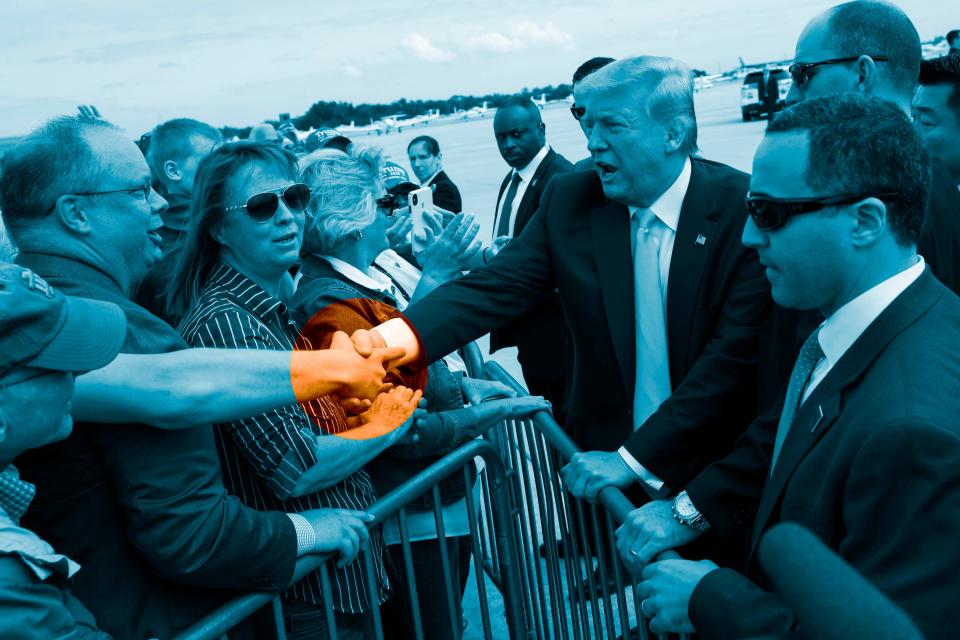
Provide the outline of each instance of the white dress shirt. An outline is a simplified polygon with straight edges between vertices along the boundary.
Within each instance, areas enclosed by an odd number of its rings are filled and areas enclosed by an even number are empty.
[[[921,275],[925,267],[924,259],[918,256],[917,263],[875,286],[842,306],[821,324],[818,339],[824,355],[816,365],[802,396],[801,405],[825,378],[833,367],[880,314]]]
[[[662,224],[658,224],[649,230],[649,234],[656,234],[660,244],[659,263],[662,301],[664,318],[666,318],[666,307],[668,280],[673,250],[681,208],[689,186],[692,163],[688,157],[680,174],[669,188],[648,208]],[[620,447],[618,453],[639,478],[656,491],[662,490],[664,483],[639,463],[624,447]],[[631,218],[640,207],[629,207],[629,214]],[[631,236],[631,251],[635,248],[636,238]],[[641,428],[643,424],[633,424],[635,430]],[[668,345],[663,345],[664,353],[668,351]]]
[[[549,145],[544,145],[528,164],[520,169],[514,169],[510,175],[511,180],[514,174],[518,174],[520,178],[509,216],[508,236],[512,237],[518,211],[524,195],[534,175],[550,149]],[[506,195],[509,190],[509,180],[508,186],[501,195],[501,199],[497,204],[497,211],[492,230],[492,238],[496,237],[499,222],[504,214],[503,207],[505,203]]]

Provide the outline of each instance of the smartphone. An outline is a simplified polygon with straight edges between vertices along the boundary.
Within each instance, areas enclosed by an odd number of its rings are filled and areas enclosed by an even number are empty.
[[[412,249],[415,254],[426,248],[426,223],[424,217],[424,212],[433,209],[432,188],[426,187],[412,191],[408,195],[408,200],[410,208],[410,219],[413,225],[412,234]]]
[[[292,121],[290,113],[280,113],[279,116],[279,124],[282,125]]]

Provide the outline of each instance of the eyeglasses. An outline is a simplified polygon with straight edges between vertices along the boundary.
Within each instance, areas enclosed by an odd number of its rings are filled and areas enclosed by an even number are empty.
[[[857,60],[862,56],[851,56],[832,59],[811,63],[795,62],[788,67],[788,71],[793,81],[794,85],[798,88],[804,87],[813,77],[811,70],[819,66],[851,62]],[[871,56],[869,56],[874,62],[885,62],[889,60],[887,56]]]
[[[403,202],[403,196],[389,194],[379,198],[375,202],[376,206],[384,211],[387,216],[393,216],[395,212],[394,210],[405,206],[405,202]]]
[[[585,114],[585,107],[579,106],[574,104],[570,106],[570,111],[574,119],[579,122]]]
[[[751,216],[758,229],[764,231],[772,231],[784,225],[788,219],[796,215],[814,212],[832,206],[851,204],[871,197],[883,200],[892,200],[900,197],[901,193],[891,192],[874,194],[844,195],[821,197],[783,199],[764,196],[756,196],[748,192],[746,199],[746,205]]]
[[[152,182],[148,180],[145,184],[131,187],[110,190],[83,192],[77,192],[72,195],[85,196],[96,196],[113,194],[118,193],[129,193],[142,195],[145,202],[149,203],[149,197],[152,190]]]
[[[245,204],[225,207],[226,212],[245,209],[248,216],[256,222],[265,223],[272,219],[278,211],[281,198],[290,211],[299,213],[305,210],[310,200],[311,190],[306,184],[296,183],[287,187],[256,194],[250,197]]]

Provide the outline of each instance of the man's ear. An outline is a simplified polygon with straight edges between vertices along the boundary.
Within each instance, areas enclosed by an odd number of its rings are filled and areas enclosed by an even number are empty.
[[[856,219],[852,234],[853,243],[857,247],[866,247],[875,243],[882,235],[888,231],[887,210],[885,203],[877,198],[867,198],[855,205],[854,212]]]
[[[875,61],[869,55],[861,55],[856,62],[856,70],[858,75],[857,86],[858,91],[866,95],[871,94],[878,84],[878,69]]]
[[[664,136],[665,152],[668,154],[674,153],[683,147],[687,133],[686,129],[683,127],[679,119],[675,119],[665,127],[665,138]]]
[[[164,176],[169,180],[177,182],[181,181],[183,176],[175,161],[171,160],[168,160],[163,163],[162,168]]]
[[[54,212],[58,220],[71,231],[80,235],[86,235],[92,232],[89,218],[82,202],[83,196],[78,196],[70,194],[59,196],[54,206]]]

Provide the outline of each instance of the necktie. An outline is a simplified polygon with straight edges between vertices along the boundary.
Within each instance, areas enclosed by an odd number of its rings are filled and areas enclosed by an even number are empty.
[[[635,383],[633,410],[634,429],[638,428],[657,410],[661,403],[669,397],[671,392],[663,300],[663,284],[660,277],[659,254],[660,247],[659,220],[649,209],[638,209],[632,217],[632,230],[634,234],[634,246],[633,255],[636,350]]]
[[[500,214],[500,218],[498,222],[495,237],[510,235],[510,222],[513,204],[521,178],[515,170],[507,191]]]
[[[802,347],[790,379],[783,409],[778,426],[770,473],[772,474],[784,442],[791,427],[797,409],[800,405],[804,390],[818,362],[825,356],[819,342],[819,328],[808,337]]]

